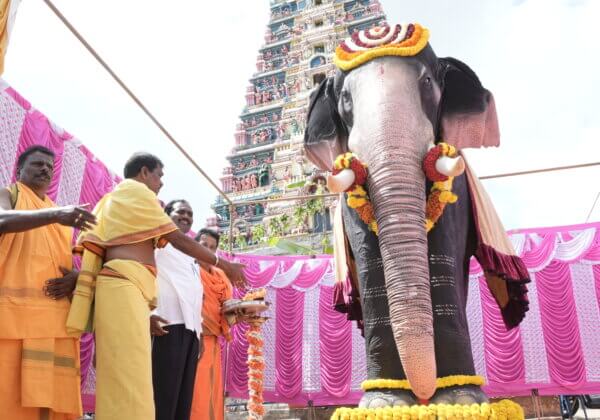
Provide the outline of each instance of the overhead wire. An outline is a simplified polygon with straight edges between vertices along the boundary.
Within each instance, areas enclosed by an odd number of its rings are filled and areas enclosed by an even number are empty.
[[[189,154],[131,90],[119,77],[105,61],[52,2],[51,0],[43,0],[46,4],[61,21],[117,83],[170,141],[194,167],[218,192],[227,202],[230,208],[235,205],[260,204],[267,204],[273,202],[289,201],[330,197],[338,195],[336,194],[329,194],[306,196],[295,196],[283,198],[238,201],[234,203],[231,199],[194,160]],[[480,180],[485,180],[550,172],[582,168],[600,165],[600,162],[594,162],[581,164],[524,171],[506,173],[479,177]],[[599,192],[586,219],[587,222],[593,211],[600,196]]]
[[[162,124],[158,120],[143,103],[120,78],[70,22],[53,3],[51,0],[43,0],[46,4],[70,31],[82,44],[88,51],[110,75],[128,95],[159,129],[168,139],[184,156],[192,165],[218,192],[230,205],[234,203],[228,196],[207,174]]]

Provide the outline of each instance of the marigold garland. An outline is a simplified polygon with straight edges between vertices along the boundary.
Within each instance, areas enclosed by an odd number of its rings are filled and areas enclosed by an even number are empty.
[[[456,202],[458,198],[452,191],[453,177],[446,176],[437,171],[435,165],[437,160],[442,156],[453,157],[457,156],[456,148],[441,141],[429,150],[423,161],[423,169],[428,179],[432,181],[433,185],[427,199],[425,224],[426,232],[430,231],[441,216],[447,204]],[[379,229],[375,217],[373,207],[365,187],[368,174],[367,165],[361,162],[354,153],[345,153],[340,155],[335,159],[332,172],[334,176],[346,168],[354,171],[355,179],[352,185],[346,190],[348,206],[356,211],[362,221],[367,224],[369,229],[378,235]]]
[[[449,386],[475,385],[483,386],[485,382],[483,376],[473,375],[451,375],[446,377],[436,378],[436,389],[451,387]],[[410,390],[411,388],[408,380],[390,379],[370,379],[362,382],[361,387],[364,391],[376,389],[399,389]]]
[[[363,222],[368,225],[369,229],[378,235],[378,226],[374,216],[373,208],[368,195],[364,187],[368,175],[367,166],[360,161],[357,156],[352,153],[346,153],[338,156],[335,160],[332,174],[336,175],[341,171],[345,169],[350,169],[354,172],[355,180],[353,184],[346,190],[347,194],[347,203],[349,207],[355,209]]]
[[[423,169],[428,179],[434,183],[427,199],[426,208],[426,231],[429,232],[441,216],[447,204],[456,202],[458,198],[452,191],[452,186],[454,177],[444,175],[437,171],[435,165],[438,159],[443,156],[452,157],[456,157],[457,153],[454,147],[443,142],[440,142],[429,150],[423,161]]]
[[[263,354],[263,348],[264,342],[261,335],[261,322],[250,322],[250,327],[246,334],[249,345],[248,350],[248,359],[247,364],[249,368],[248,377],[249,400],[248,405],[248,420],[261,420],[265,413],[263,402],[263,388],[264,370],[265,366]]]
[[[512,401],[508,400],[502,400],[498,402],[467,405],[432,404],[428,405],[398,406],[373,409],[359,408],[340,408],[335,411],[331,418],[333,420],[390,420],[394,419],[409,420],[460,420],[464,419],[493,420],[524,420],[524,411],[519,405]]]

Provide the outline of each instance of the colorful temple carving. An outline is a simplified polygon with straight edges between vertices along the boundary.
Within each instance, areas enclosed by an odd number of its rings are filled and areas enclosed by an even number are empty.
[[[331,218],[329,210],[333,200],[329,199],[310,202],[295,200],[271,203],[267,205],[247,203],[255,200],[325,193],[325,179],[304,156],[302,147],[305,115],[310,91],[322,80],[336,71],[331,59],[335,48],[348,34],[361,29],[374,26],[386,19],[378,0],[271,0],[271,15],[265,34],[263,47],[259,51],[256,63],[256,72],[252,77],[245,96],[246,102],[234,135],[235,144],[227,159],[231,165],[223,169],[222,187],[235,203],[246,203],[234,206],[232,215],[230,208],[221,197],[212,205],[218,217],[209,221],[224,233],[229,233],[231,217],[234,217],[233,230],[234,248],[265,248],[267,236],[313,236],[312,244],[321,242],[313,237],[331,230]],[[226,238],[222,246],[229,247]]]

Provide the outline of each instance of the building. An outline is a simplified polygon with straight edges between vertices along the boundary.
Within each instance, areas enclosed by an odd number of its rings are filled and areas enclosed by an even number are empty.
[[[223,169],[222,188],[236,204],[231,215],[229,206],[220,196],[213,206],[218,219],[210,221],[224,233],[223,247],[228,248],[228,234],[233,216],[234,249],[260,251],[268,248],[268,238],[287,236],[318,252],[324,239],[326,245],[328,235],[322,234],[331,230],[330,208],[334,199],[280,201],[266,204],[251,201],[289,197],[326,192],[325,177],[304,157],[302,145],[306,111],[311,90],[335,70],[332,58],[336,46],[352,32],[374,26],[386,19],[377,0],[271,0],[271,16],[265,34],[265,42],[257,55],[256,70],[245,93],[246,103],[235,132],[235,144],[227,159],[231,165]],[[277,253],[272,249],[264,252]]]

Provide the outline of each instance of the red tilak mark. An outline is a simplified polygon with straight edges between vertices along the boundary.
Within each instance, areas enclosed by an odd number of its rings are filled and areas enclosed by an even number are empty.
[[[379,71],[380,75],[383,75],[385,72],[384,67],[385,66],[381,65]]]

